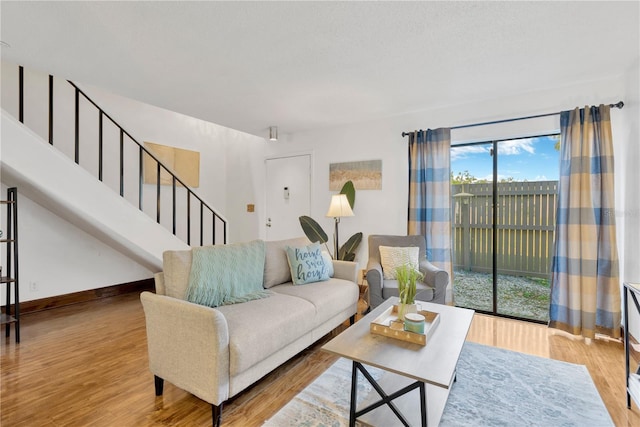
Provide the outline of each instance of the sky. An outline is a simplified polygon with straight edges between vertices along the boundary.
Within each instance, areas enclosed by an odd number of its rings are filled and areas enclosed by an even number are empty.
[[[559,152],[554,147],[556,140],[550,137],[535,137],[498,142],[498,180],[512,178],[516,181],[529,181],[558,180],[559,174]],[[451,170],[454,176],[462,172],[467,171],[476,178],[491,181],[493,172],[492,158],[489,153],[493,143],[461,147],[451,149]]]

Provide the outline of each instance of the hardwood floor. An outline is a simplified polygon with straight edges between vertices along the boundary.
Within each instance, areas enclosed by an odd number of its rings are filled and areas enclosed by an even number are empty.
[[[148,369],[144,317],[138,294],[129,294],[22,316],[21,343],[16,346],[12,337],[1,342],[1,376],[0,425],[16,427],[27,426],[211,426],[211,406],[165,381],[164,396],[155,398],[153,378]],[[631,410],[626,408],[623,347],[620,343],[595,340],[590,345],[558,335],[550,335],[546,326],[476,314],[468,339],[475,342],[559,360],[586,365],[614,421],[617,426],[640,426],[640,410],[634,405]],[[336,358],[318,349],[330,336],[300,354],[225,405],[223,415],[223,426],[259,426],[334,362]]]

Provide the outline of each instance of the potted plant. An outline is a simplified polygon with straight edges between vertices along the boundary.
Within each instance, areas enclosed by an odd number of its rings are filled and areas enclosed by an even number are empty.
[[[398,282],[399,298],[398,319],[404,320],[404,314],[417,312],[417,307],[415,303],[415,298],[417,291],[417,281],[423,279],[424,275],[412,265],[410,263],[406,263],[396,268],[396,278]]]
[[[315,220],[308,216],[300,216],[299,221],[304,233],[311,242],[318,242],[327,246],[328,236],[319,224]],[[354,261],[357,249],[362,240],[363,235],[361,231],[352,236],[341,246],[337,252],[332,255],[332,258],[336,260]],[[355,203],[355,188],[353,183],[350,179],[343,186],[339,194],[345,194],[349,203],[352,210]],[[327,251],[329,252],[328,246]]]

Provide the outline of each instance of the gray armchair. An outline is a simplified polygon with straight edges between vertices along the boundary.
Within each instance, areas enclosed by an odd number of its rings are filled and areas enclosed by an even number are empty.
[[[419,247],[419,269],[424,275],[423,283],[417,283],[417,291],[416,300],[445,304],[445,293],[449,280],[449,274],[444,270],[437,268],[426,259],[426,242],[424,236],[419,235],[403,236],[379,235],[370,235],[368,239],[369,253],[369,258],[367,266],[366,278],[369,288],[370,308],[374,308],[390,297],[398,295],[398,285],[397,280],[384,280],[380,256],[379,246],[408,247]]]

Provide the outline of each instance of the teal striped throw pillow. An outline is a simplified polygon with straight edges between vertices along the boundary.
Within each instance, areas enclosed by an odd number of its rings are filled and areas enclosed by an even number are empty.
[[[201,247],[194,247],[192,251],[192,263],[186,297],[188,301],[202,305],[214,307],[248,301],[269,296],[271,293],[263,288],[263,278],[265,259],[265,242],[260,240],[250,242],[224,245],[217,245]]]

